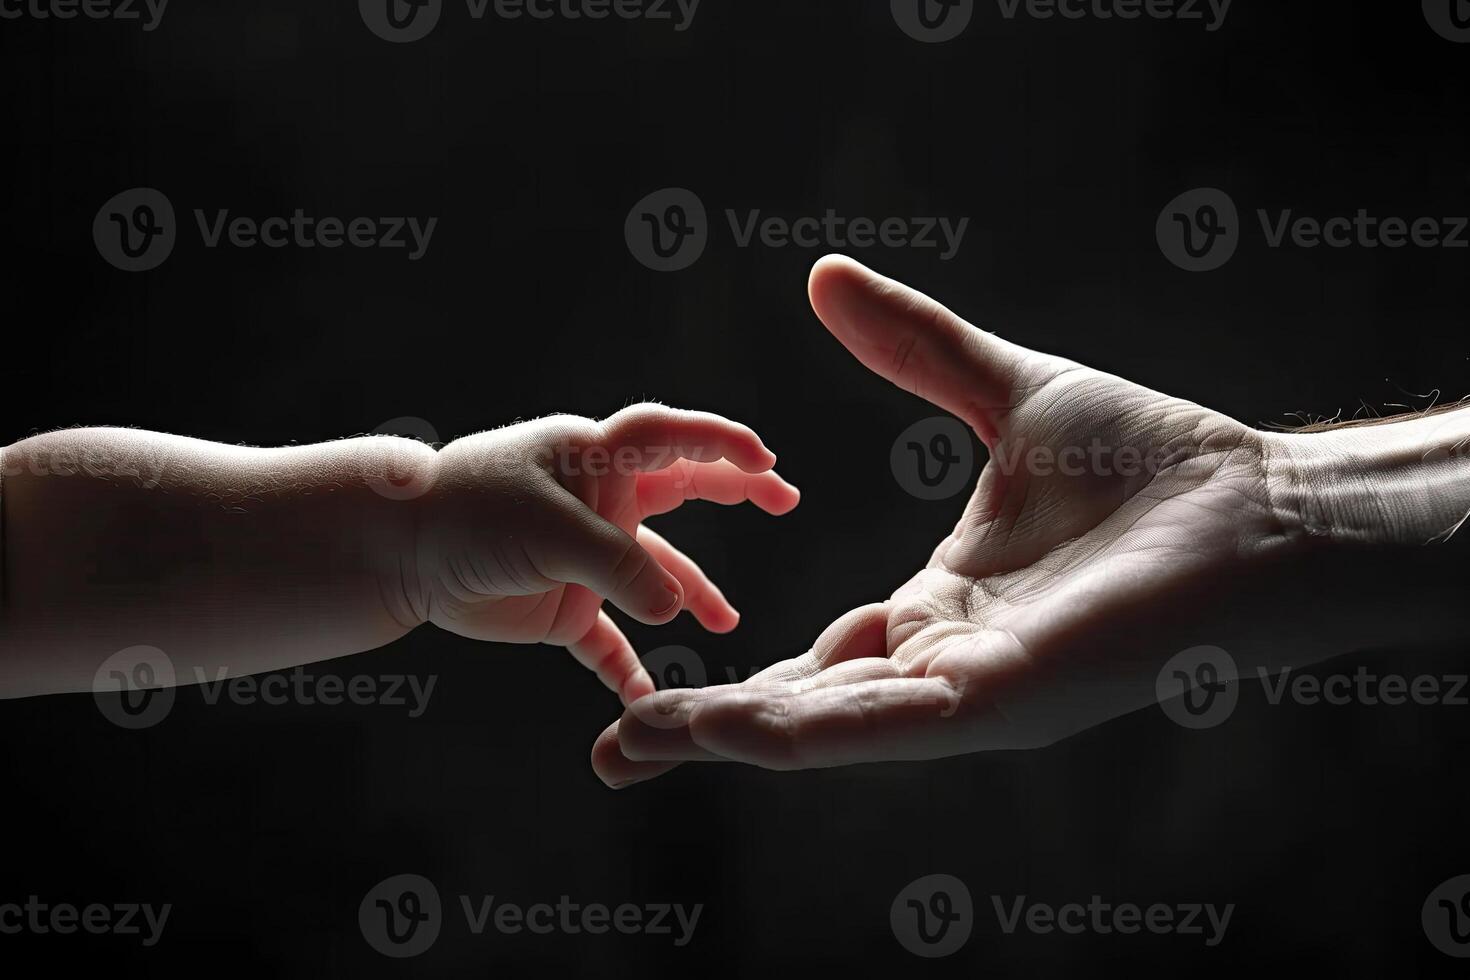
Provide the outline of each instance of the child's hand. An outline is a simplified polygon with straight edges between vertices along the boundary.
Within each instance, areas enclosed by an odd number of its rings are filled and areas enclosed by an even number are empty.
[[[749,428],[717,416],[647,404],[630,407],[600,423],[574,416],[555,416],[457,440],[436,454],[430,489],[415,502],[417,560],[405,564],[404,589],[413,617],[477,640],[564,645],[627,703],[656,689],[625,635],[601,607],[604,597],[639,622],[663,625],[686,606],[706,629],[726,633],[737,625],[739,615],[696,563],[641,524],[646,518],[668,512],[692,498],[733,505],[748,500],[773,515],[794,509],[800,493],[771,470],[775,457]]]

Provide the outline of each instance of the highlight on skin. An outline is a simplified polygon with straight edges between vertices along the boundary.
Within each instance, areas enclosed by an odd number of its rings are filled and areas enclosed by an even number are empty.
[[[1296,432],[1261,432],[1218,413],[1059,357],[1033,351],[970,325],[932,299],[843,257],[828,256],[812,270],[809,298],[819,319],[844,347],[872,372],[969,424],[992,455],[953,531],[890,597],[843,614],[801,655],[777,662],[744,683],[660,692],[633,703],[594,743],[591,762],[604,783],[619,788],[663,774],[685,761],[731,761],[784,770],[1042,746],[1154,702],[1157,671],[1173,653],[1207,642],[1229,650],[1244,670],[1273,672],[1396,639],[1404,621],[1426,634],[1464,637],[1447,585],[1463,557],[1444,547],[1470,513],[1470,412],[1415,413],[1395,422]],[[1144,473],[1007,470],[996,463],[1016,444],[1060,451],[1096,443],[1142,458],[1159,449],[1164,466]],[[1385,559],[1420,583],[1410,601],[1376,587]],[[1303,583],[1310,583],[1311,603],[1299,601]]]
[[[407,438],[368,437],[302,447],[255,449],[128,429],[67,429],[23,439],[0,454],[0,545],[4,555],[0,620],[0,697],[89,690],[98,665],[116,650],[144,644],[166,651],[183,679],[279,670],[379,647],[428,622],[474,640],[562,645],[626,703],[654,691],[652,681],[604,602],[643,624],[663,625],[685,609],[712,632],[734,630],[740,615],[696,562],[645,523],[697,499],[730,505],[748,502],[775,516],[795,508],[800,493],[772,470],[776,458],[751,429],[717,415],[639,403],[600,421],[556,415],[455,440],[439,450]]]

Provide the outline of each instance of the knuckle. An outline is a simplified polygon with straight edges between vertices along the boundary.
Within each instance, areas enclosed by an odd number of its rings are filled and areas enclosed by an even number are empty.
[[[610,583],[615,592],[621,593],[632,587],[648,566],[651,559],[645,550],[630,537],[616,554],[614,563],[610,573]]]
[[[608,423],[615,423],[624,427],[631,427],[664,421],[674,412],[666,406],[653,402],[642,402],[627,407],[616,413],[608,419]]]
[[[803,768],[801,757],[802,733],[803,728],[800,713],[793,711],[790,697],[778,697],[770,701],[757,715],[757,725],[761,735],[760,753],[763,767],[777,770],[793,770]]]
[[[598,428],[600,439],[611,445],[619,445],[642,439],[647,442],[651,435],[655,437],[669,428],[673,410],[654,402],[643,402],[626,407],[603,421]]]

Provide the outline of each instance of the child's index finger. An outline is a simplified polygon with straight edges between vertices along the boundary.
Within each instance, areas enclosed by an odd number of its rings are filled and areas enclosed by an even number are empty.
[[[703,463],[725,458],[749,474],[764,472],[774,467],[776,457],[753,430],[746,426],[712,413],[681,410],[655,404],[638,404],[622,410],[602,423],[605,445],[614,455],[626,451],[626,457],[619,459],[620,465],[630,465],[642,471],[662,470],[681,458]]]

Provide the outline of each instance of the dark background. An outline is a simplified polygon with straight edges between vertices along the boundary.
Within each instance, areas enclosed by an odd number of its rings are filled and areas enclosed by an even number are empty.
[[[696,505],[656,523],[723,584],[745,620],[730,637],[704,636],[687,617],[661,630],[628,626],[638,648],[692,646],[717,680],[799,652],[838,613],[887,594],[921,564],[963,505],[911,499],[888,472],[889,445],[927,406],[868,374],[810,316],[803,285],[818,249],[735,248],[722,213],[970,216],[959,257],[877,247],[853,253],[994,330],[1260,423],[1408,401],[1401,392],[1470,393],[1466,251],[1266,248],[1253,209],[1416,216],[1470,215],[1470,49],[1433,34],[1416,3],[1236,1],[1221,31],[1175,21],[1004,21],[986,0],[961,38],[933,46],[905,37],[882,1],[705,0],[687,33],[661,22],[474,21],[452,0],[429,38],[393,46],[368,33],[353,2],[172,2],[156,32],[110,21],[1,20],[5,227],[0,444],[69,423],[121,424],[257,445],[312,442],[368,431],[399,415],[425,418],[446,438],[558,410],[600,417],[641,398],[722,412],[758,428],[806,497],[789,518]],[[394,646],[313,670],[440,677],[426,715],[388,707],[208,706],[186,693],[156,729],[120,732],[84,694],[0,704],[5,773],[0,901],[173,903],[159,946],[120,937],[0,936],[0,962],[109,966],[124,974],[479,975],[537,967],[603,976],[783,973],[808,966],[988,976],[1127,975],[1177,968],[1208,976],[1271,963],[1339,973],[1448,973],[1459,966],[1425,940],[1419,905],[1439,882],[1470,870],[1464,766],[1470,708],[1270,707],[1254,685],[1226,726],[1187,733],[1152,708],[1043,751],[793,774],[696,765],[616,794],[590,773],[588,749],[617,706],[592,676],[555,650],[478,645],[425,628]],[[1112,901],[1237,903],[1225,944],[1206,950],[1200,937],[1000,935],[987,896],[1084,903],[1095,892]],[[204,249],[191,222],[193,207],[249,214],[440,216],[425,259],[380,250]],[[666,936],[468,935],[455,895],[519,902],[704,903],[693,943],[677,950]],[[1159,254],[1153,222],[1166,201],[1198,185],[1228,190],[1251,228],[1233,261],[1215,273],[1189,275]],[[439,943],[417,960],[385,960],[363,942],[356,906],[374,883],[402,871],[432,878],[452,909]],[[142,184],[167,193],[185,226],[172,257],[153,272],[127,275],[101,261],[90,238],[93,214],[113,193]],[[631,204],[665,185],[695,189],[716,223],[706,255],[688,271],[660,275],[634,262],[622,237]],[[980,917],[968,946],[942,962],[910,956],[888,929],[889,903],[909,881],[936,872],[964,879]],[[1403,649],[1350,653],[1325,670],[1464,672],[1463,650],[1424,650],[1407,622]]]

